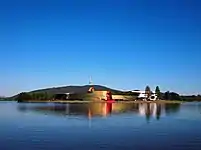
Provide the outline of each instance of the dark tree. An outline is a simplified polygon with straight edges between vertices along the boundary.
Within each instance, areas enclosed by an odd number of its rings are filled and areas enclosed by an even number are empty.
[[[146,86],[145,91],[146,96],[147,94],[147,98],[149,98],[151,95],[151,90],[149,86]]]
[[[170,95],[170,100],[181,100],[181,98],[179,94],[174,92],[171,92]]]
[[[52,100],[54,95],[52,94],[50,94],[46,92],[38,92],[28,93],[22,92],[24,93],[20,93],[16,98],[16,100],[20,101],[18,102],[32,100],[34,101],[35,99],[36,101],[41,100],[41,101],[46,100]]]
[[[168,91],[164,93],[164,98],[165,100],[169,100],[170,98],[170,92]]]
[[[31,96],[33,100],[37,100],[37,94],[36,93],[32,93]]]
[[[156,86],[155,92],[159,100],[160,98],[161,100],[161,94],[159,86]]]
[[[178,94],[174,92],[170,92],[168,91],[164,93],[164,99],[167,100],[182,100],[181,96]]]
[[[25,92],[23,92],[19,94],[16,99],[19,101],[25,101],[33,99],[32,98],[30,94]]]

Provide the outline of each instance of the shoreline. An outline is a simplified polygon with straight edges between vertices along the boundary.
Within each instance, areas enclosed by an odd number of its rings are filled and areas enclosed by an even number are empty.
[[[75,100],[71,101],[61,100],[50,101],[52,100],[48,101],[36,101],[33,100],[29,101],[20,102],[16,101],[19,103],[108,103],[108,102],[106,101],[87,101]],[[151,103],[166,104],[180,103],[184,103],[186,101],[170,100],[157,100],[155,101],[115,101],[109,102],[110,103],[137,103],[135,104],[144,103]]]

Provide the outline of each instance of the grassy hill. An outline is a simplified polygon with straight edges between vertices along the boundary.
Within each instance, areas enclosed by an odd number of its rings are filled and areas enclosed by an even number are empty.
[[[69,86],[59,87],[51,88],[43,89],[32,91],[31,92],[31,93],[46,92],[49,94],[53,94],[66,93],[86,93],[91,86],[92,85],[85,85],[83,86]],[[102,91],[109,90],[114,93],[118,93],[121,92],[121,91],[109,88],[105,86],[99,85],[93,85],[94,89],[100,91],[98,90]]]
[[[90,85],[84,85],[82,86],[69,86],[57,87],[42,89],[40,89],[28,92],[25,93],[25,99],[29,99],[31,98],[35,100],[45,100],[52,99],[55,94],[70,93],[87,93],[88,89],[92,86]],[[164,92],[166,93],[161,93],[161,98],[167,100],[174,100],[193,101],[201,101],[201,95],[194,96],[196,95],[190,96],[183,96],[173,92]],[[112,94],[116,94],[127,95],[133,94],[131,92],[127,92],[114,89],[105,86],[99,85],[93,85],[94,89],[100,91],[108,91],[108,90],[112,92]],[[1,98],[0,100],[16,100],[20,97],[22,96],[20,92],[19,94],[18,94],[14,96],[5,98]],[[24,96],[24,94],[22,95]]]
[[[42,99],[40,98],[45,99],[49,99],[46,97],[51,97],[56,94],[69,93],[87,93],[88,89],[92,86],[90,85],[84,85],[82,86],[68,86],[58,87],[42,89],[32,91],[28,92],[25,93],[29,93],[27,94],[32,95],[32,97],[36,97],[36,99]],[[125,93],[119,90],[112,89],[105,86],[99,85],[93,85],[94,89],[100,91],[104,91],[108,90],[112,92],[114,94],[118,94]],[[18,99],[18,98],[20,94],[20,93],[12,97],[6,99],[11,99],[13,100]]]

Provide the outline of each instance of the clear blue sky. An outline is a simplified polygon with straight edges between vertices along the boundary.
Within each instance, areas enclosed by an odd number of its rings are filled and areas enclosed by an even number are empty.
[[[0,76],[0,95],[10,96],[19,92],[32,90],[40,88],[68,85],[81,85],[88,84],[89,77],[91,75],[95,84],[100,84],[119,89],[144,89],[147,84],[153,89],[158,84],[163,92],[167,90],[178,92],[182,94],[194,94],[201,93],[201,62],[199,59],[201,55],[201,4],[200,0],[129,0],[42,0],[9,0],[0,2],[0,67],[1,71]]]

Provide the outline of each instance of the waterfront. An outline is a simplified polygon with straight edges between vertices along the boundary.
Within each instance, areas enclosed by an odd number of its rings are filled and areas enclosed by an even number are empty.
[[[79,103],[75,104],[71,103],[67,103],[63,104],[59,103],[27,103],[5,102],[0,102],[0,117],[1,121],[0,128],[0,149],[7,149],[11,150],[18,149],[23,150],[27,149],[32,150],[44,149],[53,150],[57,149],[61,150],[66,149],[88,149],[86,150],[103,149],[117,150],[124,149],[145,149],[182,150],[188,149],[195,150],[200,150],[201,144],[201,134],[200,130],[201,124],[201,103],[196,102],[192,103],[138,103]]]

